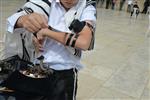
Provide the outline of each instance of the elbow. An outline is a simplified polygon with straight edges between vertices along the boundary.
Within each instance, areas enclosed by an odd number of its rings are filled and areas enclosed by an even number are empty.
[[[89,49],[91,41],[91,37],[85,38],[86,37],[78,39],[77,44],[76,46],[83,50],[84,51],[90,50]]]
[[[87,51],[89,48],[90,43],[87,41],[83,41],[80,43],[80,47],[83,51]]]

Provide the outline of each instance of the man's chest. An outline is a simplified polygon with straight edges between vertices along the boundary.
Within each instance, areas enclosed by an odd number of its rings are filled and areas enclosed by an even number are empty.
[[[48,20],[48,24],[55,29],[59,31],[63,31],[64,32],[69,31],[68,27],[66,27],[65,16],[66,12],[63,8],[58,6],[52,5],[50,12],[50,15]]]

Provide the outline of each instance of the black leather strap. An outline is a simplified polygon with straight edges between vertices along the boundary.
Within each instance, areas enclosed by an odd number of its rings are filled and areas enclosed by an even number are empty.
[[[74,34],[70,34],[68,39],[66,43],[67,46],[69,46],[71,40]]]
[[[86,23],[86,24],[89,28],[93,30],[94,29],[92,25],[87,22]]]
[[[78,33],[77,36],[76,34],[71,45],[71,47],[75,47],[76,40],[78,39],[79,35]]]

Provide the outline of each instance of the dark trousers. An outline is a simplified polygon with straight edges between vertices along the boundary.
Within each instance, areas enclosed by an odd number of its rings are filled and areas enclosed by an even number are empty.
[[[119,10],[121,11],[125,2],[125,0],[120,0],[120,5]]]
[[[55,73],[54,78],[55,76],[58,80],[55,86],[55,90],[51,93],[54,93],[50,96],[37,96],[29,94],[21,93],[20,93],[15,96],[16,98],[16,100],[76,100],[77,83],[77,70],[75,69],[72,69],[68,70],[58,71],[54,70],[54,75]]]
[[[114,10],[115,6],[115,2],[112,1],[114,0],[111,0],[111,9]]]
[[[110,5],[111,0],[106,0],[106,9],[108,9]]]

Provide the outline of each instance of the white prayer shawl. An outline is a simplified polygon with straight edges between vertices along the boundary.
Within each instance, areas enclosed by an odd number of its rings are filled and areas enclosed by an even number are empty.
[[[82,13],[84,7],[85,9],[86,5],[86,0],[79,0],[77,6],[74,7],[69,10],[65,15],[65,20],[67,27],[69,27],[71,23],[74,19],[79,19]]]
[[[19,33],[22,33],[24,38],[25,35],[25,46],[27,50],[30,57],[30,60],[32,63],[35,58],[34,51],[35,51],[32,41],[32,37],[33,35],[23,28],[18,28],[16,29],[15,29],[13,34],[7,33],[6,32],[5,47],[5,58],[12,56],[17,54],[18,55],[22,58],[23,54],[23,51],[21,38]],[[39,13],[44,15],[48,18],[47,14],[51,13],[50,12],[50,6],[44,2],[42,1],[44,0],[30,0],[30,2],[25,3],[25,4],[22,8],[22,12],[24,12],[24,15],[28,14],[28,10],[25,8],[31,8],[34,12]],[[79,0],[79,2],[76,7],[77,8],[73,8],[68,11],[65,17],[65,21],[68,28],[69,27],[71,23],[74,19],[76,19],[80,18],[81,14],[83,10],[86,6],[86,0]],[[68,47],[68,50],[74,54],[75,50],[72,48]],[[44,8],[45,11],[44,12],[42,8],[41,10],[41,7]]]
[[[28,31],[23,28],[16,28],[13,33],[14,34],[8,33],[6,33],[5,42],[5,58],[15,55],[19,55],[21,59],[23,55],[23,50],[21,37],[20,34],[22,34],[24,38],[25,42],[25,46],[27,50],[30,57],[30,61],[33,61],[34,57],[34,50],[35,52],[34,47],[32,41],[32,34],[28,32]],[[31,12],[27,12],[30,10],[26,8],[31,8],[34,12],[39,13],[43,15],[45,15],[46,18],[48,18],[47,14],[49,14],[50,8],[50,6],[46,3],[41,0],[29,0],[31,1],[26,3],[22,6],[21,11],[24,15],[26,15],[30,13]],[[43,11],[44,10],[39,7],[40,6],[43,8],[44,8],[45,12]],[[38,4],[39,6],[37,6]]]

